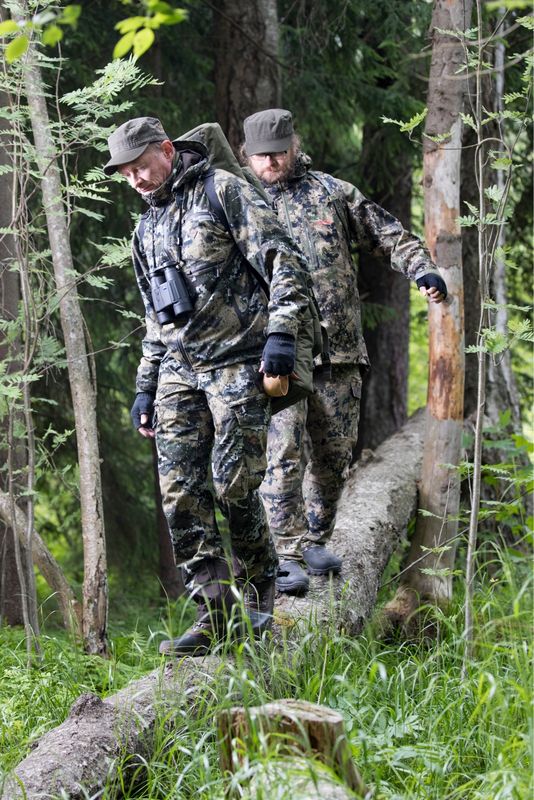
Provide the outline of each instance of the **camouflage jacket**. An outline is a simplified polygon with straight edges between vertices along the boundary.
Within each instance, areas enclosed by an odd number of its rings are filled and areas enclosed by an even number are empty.
[[[356,187],[325,173],[312,171],[309,156],[299,154],[293,175],[286,183],[263,187],[271,198],[279,217],[308,260],[316,297],[328,334],[332,363],[356,363],[368,365],[369,361],[362,331],[356,266],[351,254],[351,246],[362,247],[372,254],[389,257],[391,266],[413,280],[436,270],[429,253],[417,237],[404,230],[400,222],[381,207],[364,197]]]
[[[305,261],[283,226],[258,192],[245,181],[224,170],[214,170],[214,189],[226,213],[232,236],[213,213],[201,176],[210,167],[207,152],[202,144],[195,142],[174,142],[178,152],[173,170],[168,180],[148,198],[150,207],[137,225],[133,239],[133,263],[146,314],[146,328],[136,385],[138,391],[156,393],[160,362],[168,352],[195,371],[204,371],[246,361],[259,361],[267,334],[275,332],[296,334],[301,315],[308,307],[309,300],[304,288],[308,273]],[[159,324],[153,306],[149,273],[158,265],[163,253],[172,261],[179,262],[178,242],[181,231],[181,270],[194,308],[186,324]],[[254,269],[271,285],[269,301],[255,275]],[[188,151],[187,168],[182,168],[182,151]],[[250,264],[244,263],[240,250]]]

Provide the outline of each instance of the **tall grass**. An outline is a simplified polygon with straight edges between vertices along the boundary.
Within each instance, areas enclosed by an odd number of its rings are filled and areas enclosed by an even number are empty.
[[[215,720],[218,710],[235,704],[256,705],[286,697],[304,699],[336,709],[343,715],[356,764],[378,799],[519,800],[531,799],[532,697],[531,647],[532,589],[527,562],[503,550],[495,577],[480,576],[476,596],[476,637],[474,655],[465,680],[461,680],[463,611],[459,604],[446,615],[434,611],[437,640],[431,644],[378,642],[371,625],[360,638],[352,639],[327,626],[310,625],[283,633],[281,641],[242,642],[227,651],[215,676],[207,679],[193,709],[177,705],[171,719],[158,720],[153,753],[148,761],[126,757],[102,796],[110,800],[120,797],[162,800],[222,798],[229,779],[219,772]],[[4,770],[11,769],[39,734],[63,720],[74,697],[86,689],[105,695],[159,664],[157,640],[186,626],[182,604],[168,608],[132,632],[113,637],[113,657],[107,662],[83,655],[67,641],[56,636],[43,639],[45,658],[40,668],[26,669],[22,631],[1,629],[0,764]],[[265,766],[266,755],[253,739],[241,768],[242,797],[252,797],[244,780]],[[292,797],[274,776],[268,799]]]

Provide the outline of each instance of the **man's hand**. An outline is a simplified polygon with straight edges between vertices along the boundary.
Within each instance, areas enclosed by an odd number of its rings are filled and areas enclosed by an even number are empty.
[[[416,283],[419,289],[420,293],[428,298],[430,302],[439,303],[443,302],[447,296],[447,288],[443,279],[438,275],[434,273],[429,273],[416,279]]]
[[[262,355],[260,371],[268,375],[283,376],[292,374],[294,369],[295,361],[295,353],[296,349],[295,340],[292,335],[283,333],[273,333],[268,336]]]
[[[131,409],[131,417],[134,426],[143,437],[148,438],[155,438],[155,432],[152,426],[152,420],[154,409],[154,395],[147,392],[141,392],[136,395],[135,400]]]

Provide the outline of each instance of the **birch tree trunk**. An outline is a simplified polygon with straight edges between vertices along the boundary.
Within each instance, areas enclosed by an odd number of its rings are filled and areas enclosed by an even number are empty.
[[[276,0],[219,0],[214,9],[214,24],[216,28],[215,80],[216,108],[217,120],[223,129],[232,147],[237,150],[243,139],[242,123],[245,117],[262,109],[279,106],[281,101],[280,72],[278,60],[278,21]]]
[[[460,212],[460,176],[462,133],[461,113],[466,85],[460,71],[465,59],[462,41],[442,31],[456,30],[463,31],[470,26],[472,0],[435,0],[432,20],[433,44],[427,104],[428,112],[425,132],[430,135],[450,134],[440,145],[425,138],[424,149],[425,236],[432,256],[446,280],[449,296],[447,304],[429,305],[429,381],[426,416],[425,443],[419,501],[420,510],[401,585],[396,597],[385,609],[389,614],[402,604],[407,615],[424,599],[443,606],[450,600],[458,530],[457,518],[460,495],[460,480],[457,468],[460,458],[463,411],[464,374],[464,322],[461,237],[458,219]]]
[[[83,318],[73,277],[75,273],[70,245],[67,219],[62,197],[62,188],[56,150],[51,131],[44,89],[38,64],[36,48],[32,45],[28,52],[24,66],[24,80],[41,179],[42,192],[66,351],[75,422],[80,476],[80,491],[84,561],[82,628],[85,648],[91,654],[106,654],[107,598],[107,571],[96,411],[96,386],[90,372],[85,340]],[[27,10],[26,4],[20,4],[23,15]]]

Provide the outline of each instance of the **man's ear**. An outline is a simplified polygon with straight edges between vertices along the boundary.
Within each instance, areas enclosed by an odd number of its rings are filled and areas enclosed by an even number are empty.
[[[166,139],[161,144],[161,149],[167,159],[172,160],[174,157],[175,150],[174,146],[170,140]]]

